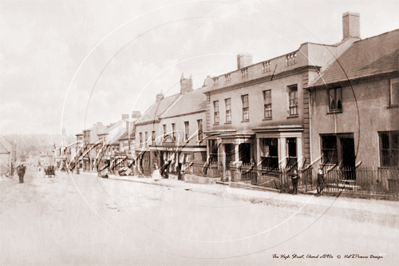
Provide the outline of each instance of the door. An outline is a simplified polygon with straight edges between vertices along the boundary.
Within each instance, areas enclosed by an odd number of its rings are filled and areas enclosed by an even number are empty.
[[[250,164],[251,156],[251,144],[249,143],[243,143],[239,145],[239,160],[242,161],[243,164]]]
[[[355,164],[355,150],[354,139],[352,138],[340,138],[341,150],[341,169],[343,176],[344,179],[349,179],[354,180],[356,179]]]
[[[151,175],[150,162],[150,153],[147,151],[143,153],[142,162],[143,171],[145,176],[149,176]]]
[[[226,162],[225,160],[226,169],[230,169],[229,165],[231,161],[234,161],[235,153],[235,145],[231,144],[224,144],[225,148],[225,154]]]

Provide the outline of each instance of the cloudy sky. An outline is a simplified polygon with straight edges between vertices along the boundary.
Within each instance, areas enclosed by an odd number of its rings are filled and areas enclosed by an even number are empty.
[[[182,72],[186,76],[192,75],[195,89],[201,87],[206,76],[222,74],[236,69],[236,54],[241,53],[252,53],[254,64],[298,49],[301,43],[312,42],[334,44],[342,40],[342,13],[349,11],[360,13],[361,37],[366,38],[399,28],[399,1],[203,1],[184,0],[180,1],[115,1],[0,1],[0,134],[59,133],[64,126],[69,134],[75,134],[97,122],[109,123],[118,121],[122,115],[137,110],[144,112],[155,100],[155,95],[161,92],[169,96],[179,91],[179,82]]]

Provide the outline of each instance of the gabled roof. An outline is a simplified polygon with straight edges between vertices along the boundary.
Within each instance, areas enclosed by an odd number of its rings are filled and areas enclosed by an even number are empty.
[[[90,128],[90,143],[94,143],[98,141],[99,139],[98,134],[106,129],[106,127],[104,125],[100,124],[95,124],[94,126]]]
[[[150,122],[157,121],[160,116],[169,108],[180,95],[181,94],[176,94],[165,98],[160,101],[153,104],[135,123],[136,125],[139,124],[149,123]]]
[[[177,116],[204,111],[206,110],[206,96],[203,92],[206,87],[204,87],[182,95],[161,115],[161,118],[165,118]]]
[[[126,129],[125,125],[127,120],[121,120],[108,126],[103,130],[98,133],[99,135],[104,134],[110,134],[112,131],[117,130],[119,131],[114,134],[112,134],[113,138],[108,140],[110,141],[111,145],[112,144],[118,141],[119,139],[124,133]],[[122,123],[123,125],[124,129],[118,129],[121,125]]]
[[[130,131],[130,137],[129,134],[128,130],[125,130],[124,134],[117,140],[124,140],[128,139],[133,140],[135,139],[135,129],[134,129]]]
[[[336,83],[360,78],[373,76],[381,74],[393,72],[399,70],[399,29],[376,36],[354,42],[352,46],[337,59],[332,65],[322,72],[320,77],[308,87],[314,87],[321,86],[325,84]]]
[[[0,134],[0,153],[11,153],[13,150],[13,144],[11,143],[2,136]]]

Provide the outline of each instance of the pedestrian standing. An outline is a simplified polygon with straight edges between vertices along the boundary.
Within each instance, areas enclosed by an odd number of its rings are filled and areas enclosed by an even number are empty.
[[[22,164],[16,169],[18,169],[19,183],[24,183],[24,177],[26,169],[26,167]]]
[[[320,166],[319,171],[317,175],[317,195],[321,195],[322,192],[324,187],[324,183],[325,183],[323,170]]]
[[[170,160],[164,164],[159,170],[160,173],[163,178],[168,178],[168,169],[170,165],[172,162],[172,160]]]
[[[157,164],[154,165],[155,169],[152,174],[152,179],[153,177],[154,181],[159,181],[161,179],[161,175],[159,170]]]
[[[295,169],[293,171],[292,177],[291,175],[292,180],[293,190],[293,194],[297,194],[298,184],[299,178],[298,171],[299,170]]]

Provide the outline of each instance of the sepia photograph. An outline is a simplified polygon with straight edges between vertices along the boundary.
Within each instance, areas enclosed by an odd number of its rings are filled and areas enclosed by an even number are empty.
[[[0,0],[0,265],[399,265],[399,0],[381,1],[295,0],[82,0]]]

